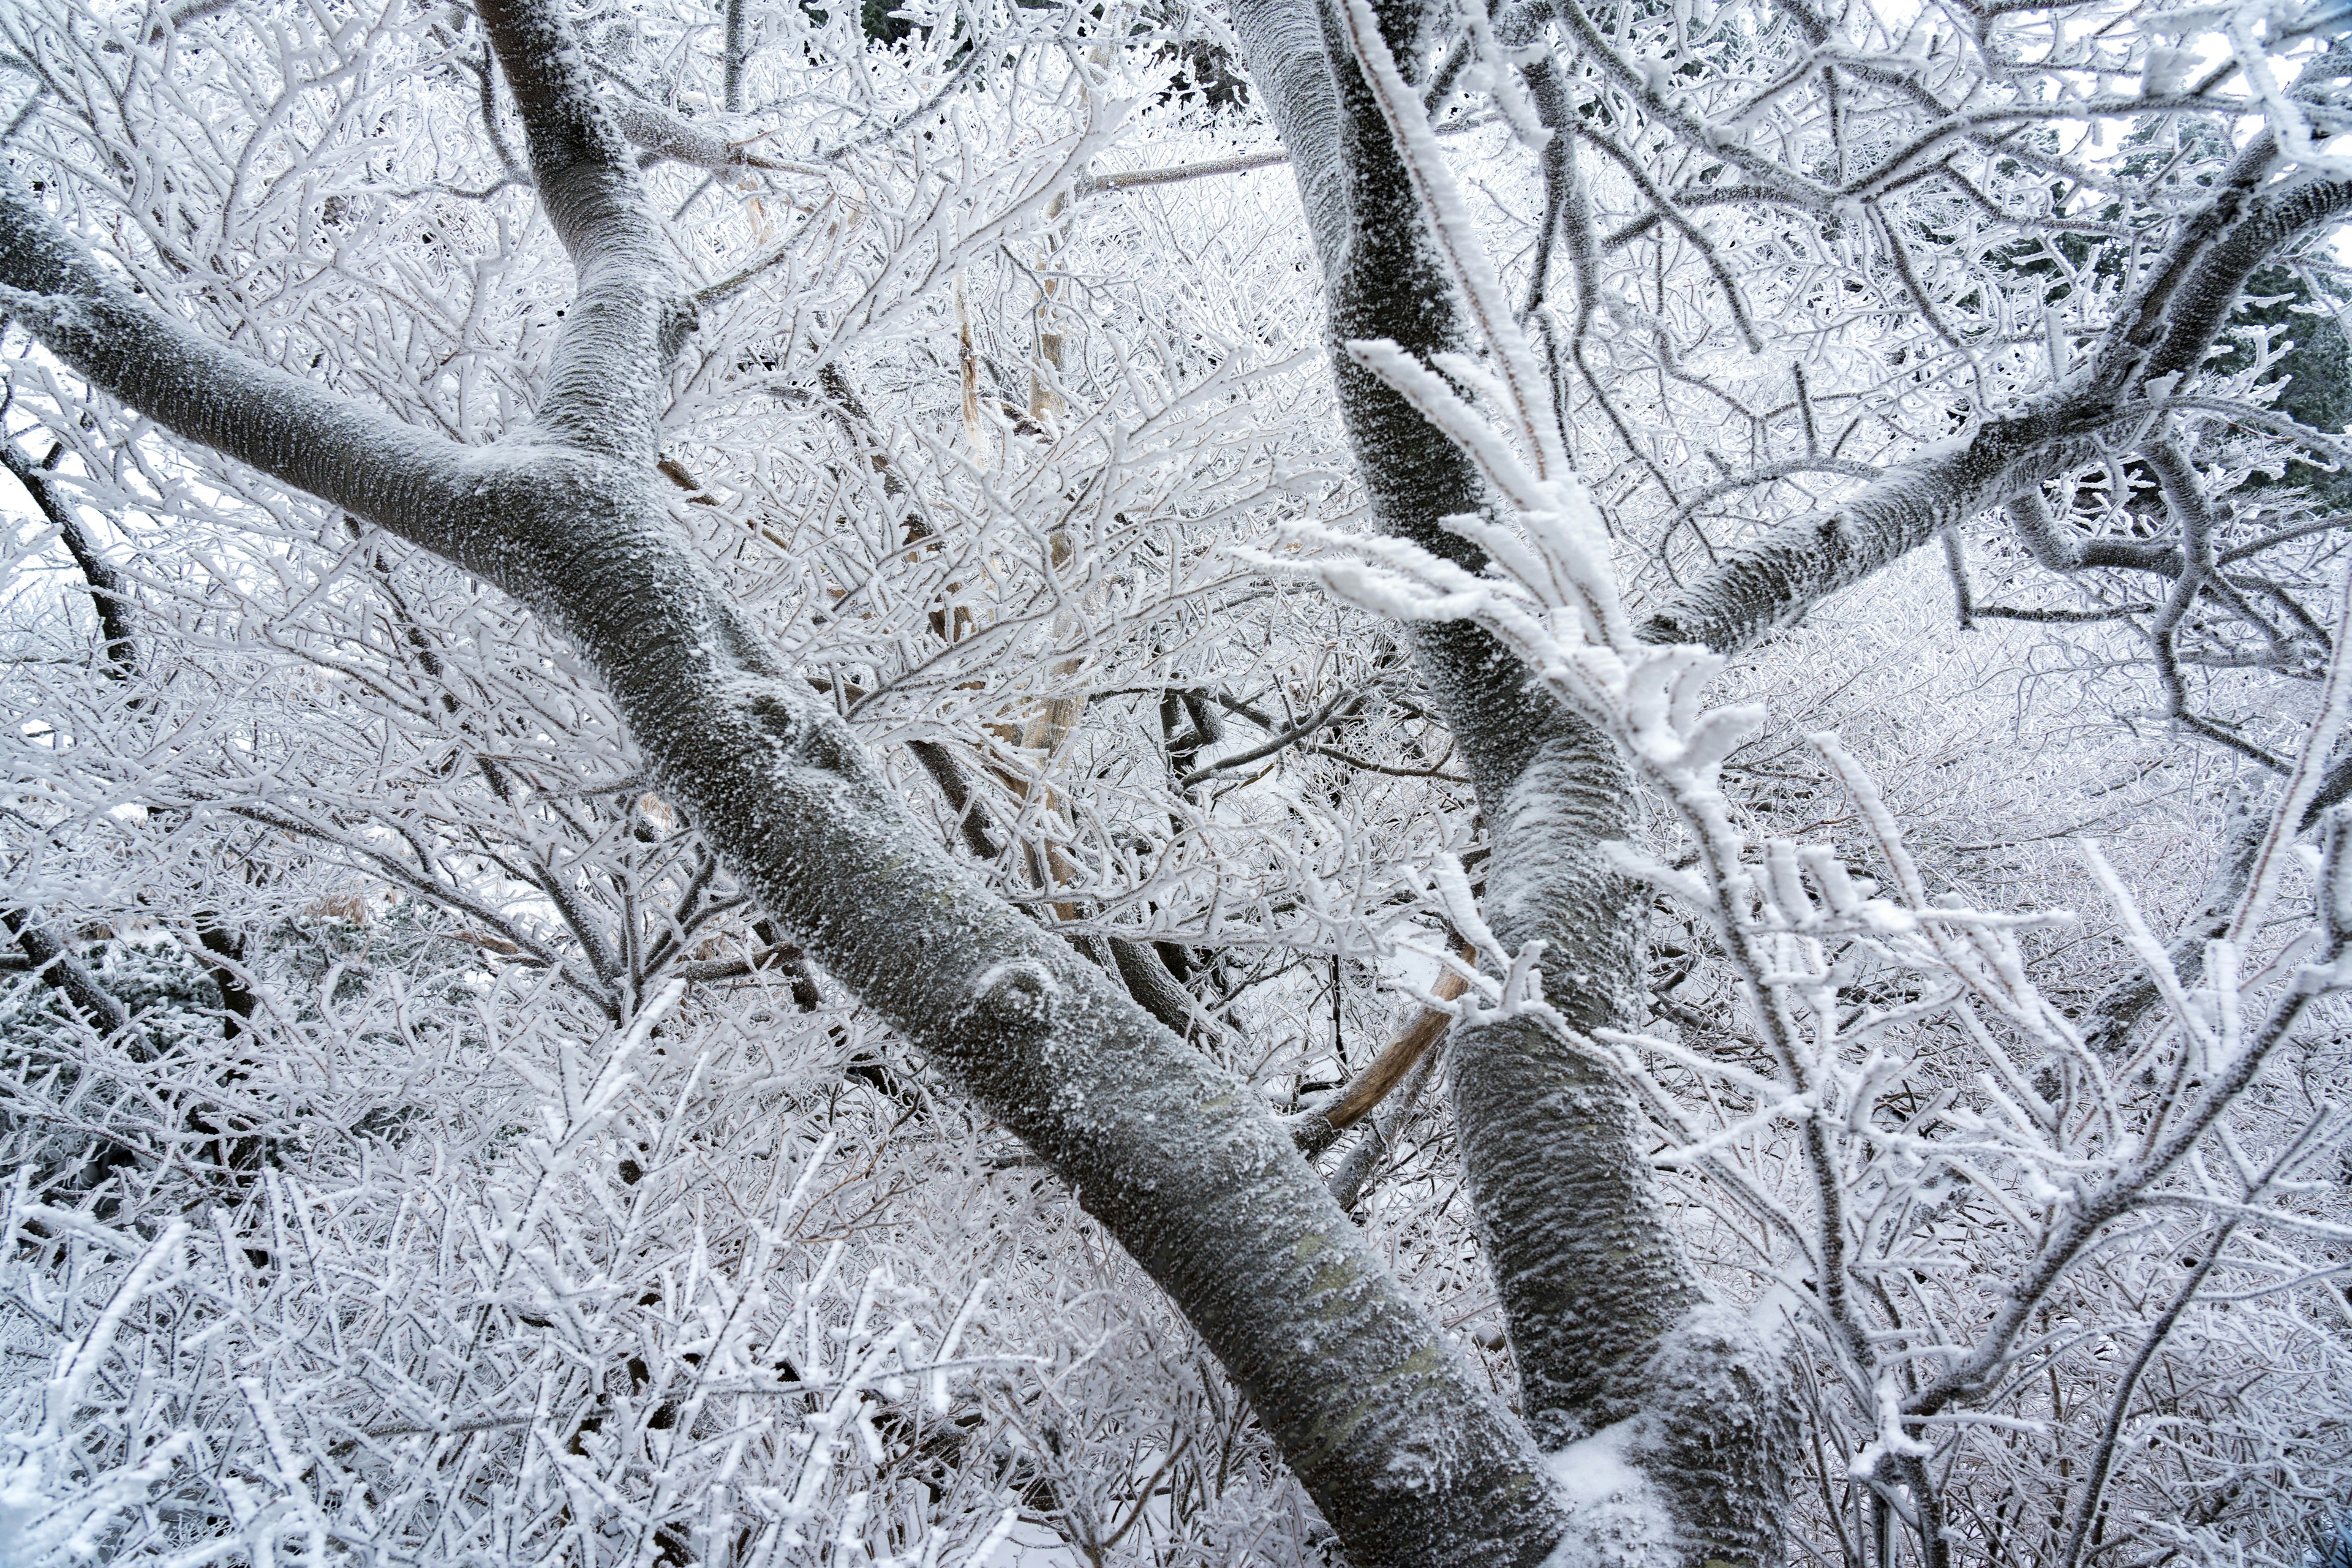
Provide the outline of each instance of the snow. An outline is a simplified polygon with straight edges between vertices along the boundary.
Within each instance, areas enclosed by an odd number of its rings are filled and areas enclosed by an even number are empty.
[[[1664,1568],[1682,1560],[1671,1546],[1676,1533],[1673,1513],[1651,1479],[1628,1458],[1627,1451],[1643,1420],[1636,1417],[1547,1455],[1544,1462],[1567,1507],[1570,1530],[1543,1568]]]
[[[2219,427],[2271,363],[2234,380],[2158,344],[2168,370],[2137,388],[2126,275],[2155,277],[2222,156],[2188,144],[2124,226],[2156,270],[2087,269],[2063,310],[2004,268],[2038,216],[2050,173],[1939,142],[1987,203],[1868,164],[1875,141],[1830,144],[1822,79],[1783,67],[1866,50],[1856,111],[1895,126],[2040,21],[1842,18],[1826,43],[1736,6],[1655,6],[1573,49],[1611,113],[1544,134],[1517,97],[1509,49],[1476,16],[1465,47],[1519,137],[1441,141],[1406,76],[1463,38],[1434,11],[1416,54],[1383,40],[1366,4],[1335,13],[1366,71],[1357,151],[1383,176],[1351,184],[1311,6],[1244,7],[1257,100],[1282,131],[1344,317],[1335,383],[1297,367],[1318,352],[1313,261],[1273,180],[1205,175],[1107,195],[1089,162],[1120,137],[1214,163],[1232,121],[1159,100],[1169,68],[1078,5],[1000,17],[1007,60],[940,36],[869,51],[848,7],[762,23],[742,121],[683,112],[715,101],[708,8],[563,47],[555,12],[490,0],[366,26],[265,0],[158,24],[168,50],[70,0],[30,0],[44,68],[75,85],[11,128],[9,432],[57,442],[75,501],[105,517],[158,663],[136,684],[95,670],[85,594],[8,600],[12,839],[0,909],[52,909],[110,984],[243,932],[257,1012],[163,1003],[89,1027],[24,970],[0,978],[11,1029],[37,1044],[0,1075],[12,1152],[2,1555],[105,1551],[112,1520],[315,1555],[320,1522],[412,1556],[430,1538],[480,1555],[519,1520],[698,1531],[922,1568],[1074,1560],[1080,1522],[1132,1517],[1123,1552],[1484,1561],[1569,1522],[1560,1563],[1645,1563],[1710,1506],[1764,1530],[1787,1415],[1839,1432],[1832,1486],[1934,1454],[1956,1497],[2058,1520],[2179,1258],[2244,1217],[2229,1307],[2190,1303],[2168,1373],[2229,1382],[2252,1365],[2277,1408],[2252,1400],[2131,1431],[2117,1495],[2135,1517],[2188,1517],[2196,1447],[2286,1452],[2301,1409],[2343,1405],[2344,1349],[2300,1315],[2340,1235],[2327,992],[2352,984],[2352,864],[2299,845],[2305,802],[2339,744],[2342,629],[2280,631],[2272,668],[2209,667],[2268,752],[2300,760],[2223,944],[2163,942],[2221,780],[2155,733],[2116,742],[2175,792],[2119,827],[2116,867],[1983,858],[2067,835],[2084,780],[2035,775],[2032,745],[1969,751],[1937,797],[1949,722],[2096,725],[2138,693],[2127,623],[2029,643],[1986,620],[1966,641],[1904,574],[1906,552],[1960,530],[2071,595],[2104,513],[2060,483],[2144,438],[2095,405],[2165,398]],[[1337,1213],[1265,1105],[1334,1068],[1385,1000],[1370,974],[1406,925],[1470,937],[1484,972],[1456,1039],[1454,1122],[1385,1179],[1362,1227]],[[1365,709],[1333,742],[1191,790],[1151,700],[1202,692]],[[1182,945],[1230,1017],[1180,1041],[1065,938]],[[465,62],[493,26],[583,291],[537,216],[539,195],[499,179]],[[2312,183],[2311,117],[2263,87],[2283,162],[2248,186],[2249,212],[2307,230],[2346,200]],[[910,737],[952,750],[1009,853],[942,849],[953,832],[895,749]],[[2158,90],[2183,63],[2073,25],[2042,40],[2086,80]],[[2053,997],[2097,995],[2137,948],[2156,1001],[2104,1058]],[[2038,943],[2044,883],[2107,883],[2126,938]],[[315,900],[387,888],[434,918],[320,937]],[[2286,1485],[2249,1473],[2216,1531],[2286,1540]],[[1556,204],[1574,254],[1525,307],[1530,216]],[[2238,458],[2200,447],[2192,489],[2233,548]],[[1749,1464],[1730,1503],[1676,1491],[1697,1439]],[[1759,182],[1767,200],[1675,205],[1686,158]],[[1480,1366],[1433,1321],[1509,1320],[1516,1367]],[[2298,605],[2321,603],[2335,543],[2272,556]],[[2191,269],[2167,321],[2227,315],[2227,269]],[[462,1425],[480,1486],[451,1491],[419,1454]],[[1554,1497],[1490,1518],[1543,1440]],[[2215,7],[2253,65],[2282,7]],[[959,420],[955,349],[969,343],[987,451]],[[1999,1457],[1971,1447],[1979,1405],[2020,1400]],[[1841,742],[1813,705],[1882,680]],[[225,1108],[269,1146],[258,1163],[203,1131]],[[1050,702],[1063,744],[997,745]],[[1790,1407],[1771,1373],[1793,1355],[1821,1374]],[[1925,221],[1914,285],[1883,245]],[[134,1273],[151,1237],[186,1243],[169,1268]]]

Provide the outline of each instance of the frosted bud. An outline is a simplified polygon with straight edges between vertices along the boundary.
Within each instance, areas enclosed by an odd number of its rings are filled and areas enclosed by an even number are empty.
[[[1018,960],[992,965],[980,975],[973,987],[975,1005],[982,1016],[1007,1026],[1045,1021],[1060,987],[1043,965],[1032,960]]]

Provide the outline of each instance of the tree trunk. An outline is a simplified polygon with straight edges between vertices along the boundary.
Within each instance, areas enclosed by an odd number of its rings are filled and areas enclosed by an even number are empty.
[[[1518,1367],[1528,1421],[1544,1446],[1558,1448],[1623,1422],[1628,1447],[1674,1513],[1669,1561],[1759,1563],[1775,1560],[1789,1415],[1772,1356],[1736,1314],[1714,1307],[1669,1226],[1641,1150],[1639,1118],[1629,1084],[1588,1047],[1525,1020],[1455,1030],[1453,1071],[1458,1139]],[[1608,740],[1532,686],[1528,672],[1481,629],[1452,623],[1414,627],[1414,650],[1475,779],[1495,846],[1482,914],[1507,946],[1543,941],[1546,996],[1578,1030],[1633,1026],[1646,895],[1614,869],[1606,847],[1634,834],[1631,778]],[[1339,31],[1307,0],[1250,0],[1235,12],[1246,60],[1288,148],[1322,262],[1335,341],[1387,338],[1417,356],[1473,346],[1391,136]],[[1340,405],[1379,526],[1475,571],[1484,560],[1438,520],[1491,508],[1469,458],[1384,382],[1344,354],[1334,355]]]

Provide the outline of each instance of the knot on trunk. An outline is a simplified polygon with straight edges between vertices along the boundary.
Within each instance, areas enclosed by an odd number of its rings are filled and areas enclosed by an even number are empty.
[[[676,356],[700,326],[698,309],[694,297],[688,294],[679,294],[669,301],[664,309],[659,331],[659,346],[665,361]]]
[[[1062,988],[1042,963],[1024,959],[997,963],[983,971],[972,984],[974,1009],[988,1021],[1005,1026],[1036,1026],[1046,1022]]]

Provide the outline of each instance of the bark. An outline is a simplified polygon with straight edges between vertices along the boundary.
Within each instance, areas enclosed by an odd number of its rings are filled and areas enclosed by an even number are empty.
[[[967,774],[953,752],[942,742],[915,741],[908,747],[957,815],[958,835],[968,850],[980,861],[992,864],[1004,851],[991,835]]]
[[[1131,996],[1166,1027],[1181,1037],[1192,1038],[1198,1033],[1215,1037],[1223,1033],[1198,1009],[1190,994],[1175,979],[1152,946],[1123,938],[1110,938],[1107,944],[1117,972]]]
[[[528,129],[538,188],[580,278],[530,428],[490,448],[462,448],[197,338],[152,313],[85,255],[21,185],[0,186],[0,304],[80,375],[165,426],[479,574],[562,629],[606,684],[657,780],[784,932],[1047,1162],[1172,1298],[1228,1370],[1360,1567],[1542,1563],[1569,1526],[1532,1446],[1347,1220],[1256,1095],[1151,1019],[1110,980],[961,868],[910,815],[853,735],[737,613],[723,585],[665,516],[655,436],[668,367],[692,320],[638,186],[553,3],[488,0],[480,7]]]
[[[1773,1561],[1789,1420],[1771,1359],[1733,1316],[1712,1308],[1666,1220],[1639,1141],[1639,1116],[1629,1088],[1613,1068],[1570,1040],[1525,1022],[1455,1030],[1452,1075],[1459,1144],[1506,1313],[1530,1426],[1546,1447],[1561,1446],[1622,1421],[1641,1420],[1633,1454],[1674,1510],[1672,1561],[1747,1563]],[[1413,627],[1415,653],[1467,763],[1495,840],[1485,918],[1508,946],[1543,940],[1546,995],[1579,1030],[1632,1024],[1645,898],[1616,871],[1606,847],[1634,833],[1630,777],[1608,740],[1531,686],[1528,672],[1484,632],[1459,623]],[[1389,338],[1416,355],[1469,347],[1454,294],[1383,120],[1347,48],[1306,0],[1248,0],[1234,16],[1252,76],[1286,144],[1322,263],[1334,339]],[[1487,509],[1488,498],[1465,456],[1389,386],[1344,355],[1334,355],[1340,404],[1379,526],[1475,570],[1484,563],[1438,519]],[[1709,1387],[1713,1401],[1677,1392]]]
[[[1940,533],[2095,457],[2095,432],[2112,421],[2117,404],[2114,398],[2057,398],[2017,416],[1988,422],[1957,451],[1935,453],[1892,469],[1834,510],[1780,528],[1744,550],[1727,553],[1714,570],[1666,601],[1641,629],[1646,642],[1698,644],[1724,652],[1740,649],[1778,626],[1790,624],[1828,595],[1864,580],[1937,540]]]

